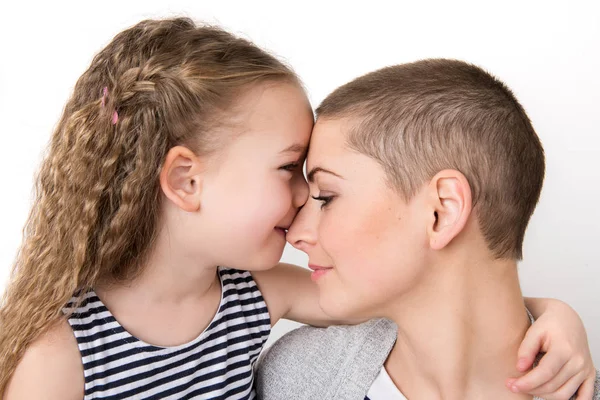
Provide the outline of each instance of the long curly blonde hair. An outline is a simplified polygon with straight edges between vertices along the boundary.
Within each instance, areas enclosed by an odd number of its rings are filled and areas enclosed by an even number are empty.
[[[34,203],[24,230],[24,236],[0,310],[0,397],[28,345],[64,316],[63,308],[75,293],[105,280],[128,281],[138,275],[155,240],[161,204],[159,173],[168,150],[175,145],[186,145],[198,154],[209,154],[224,144],[215,129],[226,117],[237,96],[251,85],[274,81],[299,82],[290,68],[253,44],[215,27],[196,25],[186,17],[166,20],[146,20],[120,33],[95,57],[87,71],[81,76],[54,132],[36,182]]]

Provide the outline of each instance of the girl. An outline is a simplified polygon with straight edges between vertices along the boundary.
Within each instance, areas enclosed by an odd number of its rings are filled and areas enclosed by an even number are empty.
[[[307,270],[283,265],[266,272],[281,258],[287,229],[309,194],[301,169],[313,124],[313,113],[298,78],[289,68],[252,44],[213,27],[198,27],[187,19],[144,21],[116,36],[96,57],[77,83],[51,141],[38,178],[36,199],[25,229],[25,236],[0,313],[0,392],[8,399],[39,398],[55,399],[132,398],[254,398],[252,367],[274,324],[283,317],[317,325],[333,323],[320,309]],[[580,342],[575,356],[588,353],[585,344]],[[575,355],[561,353],[564,360]]]

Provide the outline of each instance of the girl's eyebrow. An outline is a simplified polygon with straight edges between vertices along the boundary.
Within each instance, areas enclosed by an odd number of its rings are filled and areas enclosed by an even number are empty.
[[[307,151],[307,147],[301,144],[294,144],[281,151],[280,153],[296,153],[303,154]]]
[[[313,183],[314,181],[315,174],[319,172],[328,173],[333,175],[341,179],[345,179],[343,177],[329,170],[325,169],[321,167],[313,167],[309,173],[308,172],[307,178],[310,183]]]

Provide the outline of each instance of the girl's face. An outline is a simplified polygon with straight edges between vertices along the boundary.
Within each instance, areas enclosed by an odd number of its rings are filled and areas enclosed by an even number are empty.
[[[207,243],[203,244],[203,254],[209,254],[220,265],[249,270],[269,268],[277,264],[281,257],[286,240],[286,233],[301,206],[307,201],[308,187],[302,172],[303,164],[313,125],[313,113],[304,91],[294,84],[269,84],[249,90],[238,102],[240,112],[236,117],[235,124],[240,127],[240,131],[230,144],[218,154],[204,177],[200,208],[201,228]]]
[[[428,246],[424,210],[419,208],[418,193],[408,204],[387,183],[384,171],[375,160],[347,148],[345,131],[349,123],[343,120],[319,120],[314,127],[307,162],[307,169],[311,197],[298,215],[288,234],[287,240],[295,247],[309,255],[309,267],[315,270],[312,275],[319,288],[320,305],[327,314],[337,318],[369,318],[387,315],[386,308],[408,291],[423,275]]]

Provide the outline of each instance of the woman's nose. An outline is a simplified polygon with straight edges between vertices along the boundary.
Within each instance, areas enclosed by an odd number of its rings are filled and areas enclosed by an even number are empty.
[[[317,222],[313,214],[315,210],[312,211],[311,202],[307,202],[297,214],[286,236],[288,242],[300,251],[307,252],[310,246],[314,245],[316,242],[316,227],[314,226]]]

